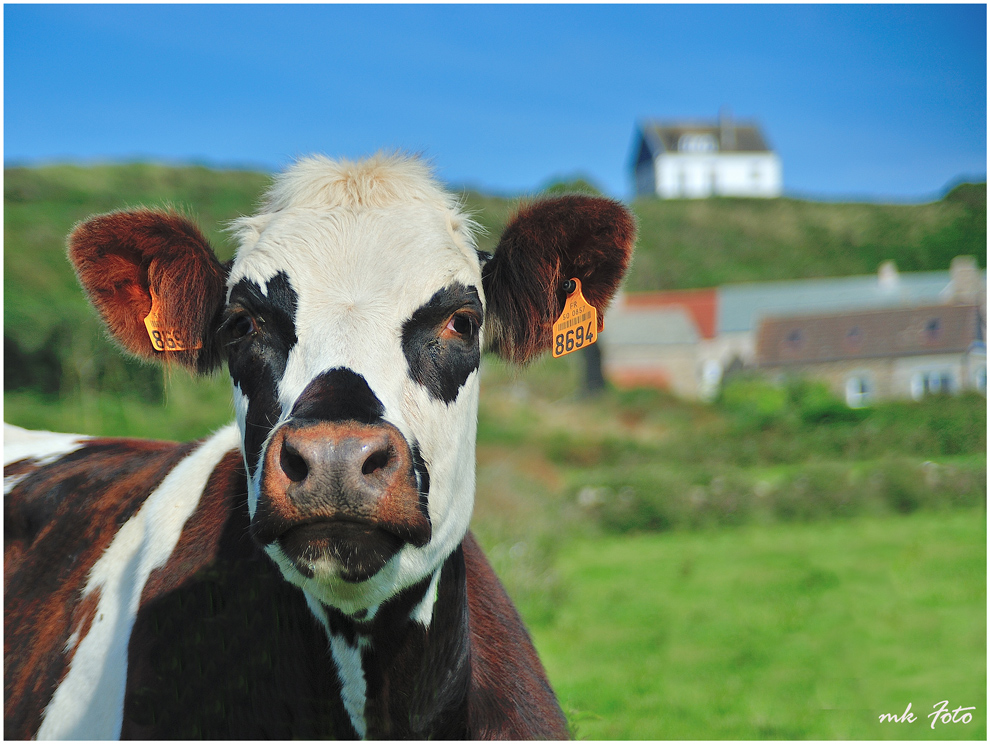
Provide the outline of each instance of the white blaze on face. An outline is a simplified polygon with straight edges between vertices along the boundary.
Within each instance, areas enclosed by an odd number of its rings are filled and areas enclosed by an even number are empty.
[[[242,244],[228,281],[231,288],[246,280],[264,292],[274,276],[286,275],[295,301],[293,328],[295,336],[273,390],[268,425],[285,423],[302,391],[318,376],[334,369],[347,369],[363,378],[384,409],[383,419],[396,427],[410,445],[416,445],[431,477],[428,499],[432,538],[422,549],[407,545],[369,580],[351,585],[318,568],[313,579],[301,575],[275,544],[268,550],[287,578],[321,601],[349,613],[378,604],[434,572],[465,535],[473,506],[476,423],[479,384],[477,367],[467,371],[451,400],[415,380],[408,351],[403,344],[404,327],[440,291],[453,287],[472,291],[484,303],[479,264],[469,222],[457,209],[455,202],[432,181],[427,168],[416,160],[378,159],[357,165],[332,163],[318,159],[291,168],[275,186],[262,215],[242,220],[236,225]],[[247,437],[253,396],[235,377],[235,404],[238,422]],[[249,498],[253,516],[262,474],[260,465],[252,475]]]

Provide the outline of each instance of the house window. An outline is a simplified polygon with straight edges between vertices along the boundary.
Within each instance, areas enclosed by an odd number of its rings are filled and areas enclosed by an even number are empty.
[[[794,353],[801,350],[803,348],[805,340],[805,335],[802,329],[796,328],[789,331],[786,335],[784,341],[784,350],[788,352]]]
[[[858,373],[848,378],[845,385],[846,401],[851,408],[861,408],[867,405],[873,398],[875,393],[872,379],[866,373]]]
[[[929,319],[926,323],[922,335],[922,341],[927,344],[932,344],[938,341],[941,333],[941,323],[940,318],[935,317]]]
[[[678,141],[678,150],[681,152],[712,152],[718,149],[714,136],[709,134],[691,133],[682,134]]]
[[[860,350],[863,344],[863,334],[859,326],[853,326],[847,330],[843,342],[843,344],[847,351],[855,352]]]
[[[956,391],[956,382],[950,370],[946,369],[937,369],[916,372],[911,378],[911,394],[913,399],[918,400],[927,395],[940,394],[949,394]]]
[[[986,395],[987,390],[986,386],[987,382],[987,369],[985,364],[980,364],[973,369],[972,376],[972,380],[973,388],[984,395]]]

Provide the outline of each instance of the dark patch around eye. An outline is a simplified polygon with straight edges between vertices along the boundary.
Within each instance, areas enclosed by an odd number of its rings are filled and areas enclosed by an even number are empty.
[[[245,339],[228,347],[228,365],[231,377],[248,400],[245,430],[245,452],[249,471],[252,476],[260,458],[264,441],[280,417],[281,407],[278,401],[278,385],[284,375],[288,355],[297,342],[295,327],[298,298],[285,272],[280,272],[266,282],[266,293],[252,280],[242,279],[232,288],[228,307],[241,307],[256,318],[261,318],[256,335],[249,343]]]
[[[480,350],[477,332],[468,334],[461,338],[441,338],[441,332],[453,313],[464,310],[473,312],[480,327],[484,314],[476,287],[467,287],[457,282],[439,290],[404,323],[402,331],[402,346],[411,378],[426,388],[432,397],[448,404],[453,403],[470,374],[480,366]]]

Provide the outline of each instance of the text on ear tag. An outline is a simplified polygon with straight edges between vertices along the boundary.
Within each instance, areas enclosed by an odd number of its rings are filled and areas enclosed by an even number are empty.
[[[168,351],[181,351],[201,348],[202,344],[198,343],[194,346],[190,347],[186,345],[185,340],[181,332],[175,329],[167,329],[162,327],[157,297],[152,293],[152,304],[149,314],[145,317],[144,322],[154,349],[159,352]]]
[[[596,308],[587,302],[582,293],[580,280],[576,278],[571,280],[576,287],[567,297],[562,313],[552,327],[553,337],[552,355],[557,358],[595,343],[601,330]]]

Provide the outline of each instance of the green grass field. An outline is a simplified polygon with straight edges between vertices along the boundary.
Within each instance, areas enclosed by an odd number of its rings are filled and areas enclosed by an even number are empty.
[[[552,619],[531,625],[533,636],[578,738],[591,739],[986,739],[986,544],[985,511],[964,511],[890,518],[869,518],[815,525],[781,525],[661,535],[648,534],[569,541],[558,551],[559,603]],[[947,698],[953,708],[975,706],[971,723],[930,727],[932,705]],[[920,720],[910,724],[879,723],[879,714],[904,712],[909,702]]]

